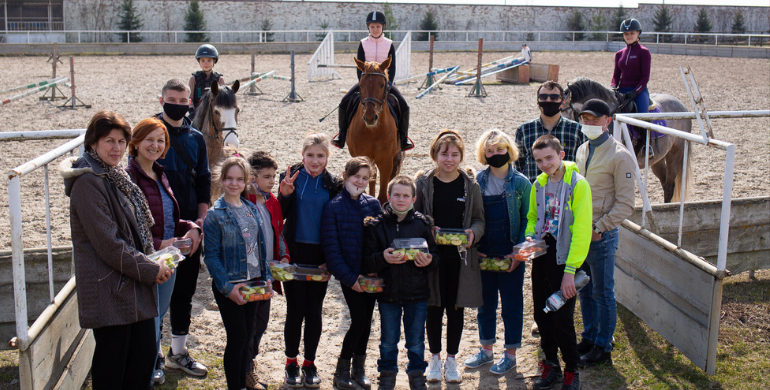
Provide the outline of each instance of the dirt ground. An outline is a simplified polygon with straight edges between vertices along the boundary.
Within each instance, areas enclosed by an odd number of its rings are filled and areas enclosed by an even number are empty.
[[[76,57],[78,96],[93,108],[64,111],[30,96],[0,108],[0,132],[84,128],[94,112],[105,108],[122,113],[132,124],[161,110],[157,99],[164,81],[177,76],[186,80],[196,67],[194,57],[138,56]],[[297,91],[306,101],[298,104],[280,102],[289,92],[289,82],[268,79],[258,84],[263,96],[240,96],[239,135],[244,150],[270,150],[281,168],[300,161],[300,141],[307,132],[320,131],[335,135],[337,124],[336,112],[320,124],[319,119],[335,108],[345,89],[357,80],[353,69],[340,69],[343,79],[307,83],[306,65],[309,55],[297,55]],[[459,129],[467,140],[466,164],[478,169],[481,165],[471,160],[473,144],[483,131],[497,127],[513,134],[518,125],[539,115],[534,99],[538,85],[487,85],[488,98],[467,98],[469,87],[448,86],[416,101],[418,83],[399,87],[412,108],[411,135],[418,148],[408,153],[402,172],[411,175],[432,165],[428,153],[429,142],[441,128]],[[770,96],[767,92],[770,71],[769,60],[654,55],[649,90],[674,95],[691,107],[678,67],[691,65],[709,111],[764,109],[770,108]],[[734,197],[770,195],[770,185],[764,169],[770,154],[770,118],[712,120],[715,137],[736,144]],[[511,389],[524,388],[536,373],[538,339],[528,335],[533,309],[529,293],[525,293],[525,334],[516,372],[498,378],[483,370],[465,370],[462,385],[448,388]],[[331,374],[350,318],[337,281],[331,282],[324,309],[324,330],[317,363],[326,388],[331,388]],[[200,275],[200,287],[195,297],[193,327],[190,340],[193,349],[221,356],[226,340],[219,313],[206,308],[213,299],[207,273]],[[552,52],[534,54],[536,63],[560,64],[559,80],[564,83],[581,75],[610,84],[613,53]],[[46,245],[43,173],[39,170],[22,179],[22,206],[25,248]],[[284,298],[273,299],[272,318],[257,361],[261,378],[275,384],[282,382]],[[695,187],[690,201],[721,198],[725,152],[695,145]],[[0,90],[51,77],[51,65],[42,57],[0,57]],[[68,204],[56,166],[60,159],[49,167],[53,245],[69,244]],[[65,142],[64,140],[47,141],[6,142],[1,145],[0,164],[4,172]],[[215,68],[229,80],[249,75],[250,57],[243,55],[223,55]],[[474,310],[466,309],[465,329],[458,359],[462,361],[476,351],[478,337]],[[10,249],[7,182],[0,183],[0,248]],[[262,55],[257,57],[257,71],[275,70],[277,75],[289,76],[289,55]],[[467,69],[477,62],[475,53],[436,53],[434,62],[437,67],[459,65]],[[379,326],[379,316],[375,314],[369,346],[368,373],[375,377]],[[329,170],[339,174],[348,156],[346,150],[336,152],[330,159]],[[412,74],[425,73],[427,53],[415,53],[412,57]],[[662,202],[662,191],[651,173],[648,187],[653,203]],[[588,370],[580,377],[588,388],[601,388],[603,381]],[[402,352],[398,388],[408,388],[405,373],[406,355]],[[503,57],[509,53],[486,53],[484,62]],[[336,54],[337,63],[344,63],[354,54]],[[59,76],[70,70],[60,65]],[[498,324],[498,335],[502,338],[502,323]],[[503,350],[498,342],[497,355]]]

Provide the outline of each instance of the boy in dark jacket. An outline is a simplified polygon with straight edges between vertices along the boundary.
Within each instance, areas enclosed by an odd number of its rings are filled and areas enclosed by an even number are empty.
[[[377,363],[380,374],[379,389],[394,389],[398,367],[397,361],[402,313],[408,360],[407,371],[411,389],[427,389],[424,373],[427,366],[424,356],[425,344],[425,324],[427,313],[427,301],[430,295],[428,280],[428,270],[436,266],[439,260],[438,251],[433,237],[431,220],[413,209],[416,188],[413,180],[406,176],[397,176],[388,184],[388,197],[389,203],[384,206],[381,214],[375,217],[370,217],[365,220],[364,266],[366,271],[377,273],[384,281],[384,290],[378,297],[381,322],[381,331],[380,358]],[[395,254],[391,244],[395,238],[423,238],[428,242],[429,254],[418,253],[413,261],[407,261],[405,256]]]

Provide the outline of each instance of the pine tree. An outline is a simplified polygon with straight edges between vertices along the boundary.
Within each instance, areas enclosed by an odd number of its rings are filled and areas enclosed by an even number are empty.
[[[268,42],[274,42],[274,32],[269,32],[271,31],[273,26],[271,21],[266,18],[262,20],[261,25],[261,30],[266,32],[265,33],[265,41]]]
[[[734,20],[731,29],[732,33],[737,34],[745,34],[746,30],[744,17],[741,12],[739,12],[735,15]]]
[[[620,25],[624,20],[628,18],[623,6],[621,4],[614,14],[612,18],[610,19],[608,27],[608,31],[619,31]]]
[[[435,15],[432,11],[428,10],[425,14],[423,18],[420,23],[420,30],[432,31],[431,33],[425,32],[418,34],[417,40],[425,41],[429,41],[429,34],[434,36],[434,40],[438,40],[438,34],[434,31],[438,30],[438,22]]]
[[[206,25],[203,12],[200,8],[200,3],[196,0],[192,0],[189,4],[188,9],[184,16],[185,22],[184,31],[206,31]],[[194,32],[196,33],[187,33],[186,42],[209,42],[209,39],[205,33]]]
[[[673,19],[669,10],[665,5],[663,5],[655,12],[653,22],[654,28],[656,32],[670,32]],[[667,35],[662,35],[662,42],[669,42],[671,37]]]
[[[707,33],[711,31],[712,25],[709,19],[707,12],[705,8],[701,8],[698,14],[698,18],[694,26],[694,31],[700,33]],[[702,43],[708,40],[708,37],[699,36],[694,37],[698,42]]]
[[[574,11],[572,15],[568,18],[567,23],[567,29],[570,31],[585,31],[585,26],[584,17],[582,13],[578,11]],[[583,40],[585,34],[579,33],[574,34],[574,39],[578,41]],[[568,40],[572,39],[573,34],[568,34]]]
[[[390,31],[398,30],[399,25],[394,17],[392,8],[390,4],[384,1],[383,6],[383,12],[385,16],[386,20],[386,28]],[[389,33],[389,35],[392,40],[392,35]]]
[[[595,31],[604,31],[607,24],[607,19],[601,9],[597,14],[593,16],[590,25],[590,30]],[[592,34],[591,39],[595,41],[600,41],[605,39],[606,35],[603,33],[597,33]]]
[[[316,40],[319,41],[323,41],[326,36],[328,32],[329,22],[325,20],[320,23],[320,29],[325,31],[323,32],[314,34],[316,35]]]
[[[128,31],[133,31],[141,29],[143,25],[140,15],[137,10],[133,0],[123,0],[120,6],[120,21],[118,25],[121,30]],[[133,33],[127,34],[121,33],[119,36],[122,42],[140,42],[144,39],[137,33]]]

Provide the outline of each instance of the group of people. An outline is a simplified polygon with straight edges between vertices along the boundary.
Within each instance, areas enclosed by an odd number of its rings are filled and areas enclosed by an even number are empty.
[[[429,149],[434,166],[411,177],[398,175],[388,183],[386,204],[364,193],[375,168],[366,157],[349,158],[340,178],[327,170],[333,141],[327,134],[313,133],[304,137],[300,161],[280,174],[277,196],[273,194],[279,164],[267,151],[231,155],[210,172],[204,138],[187,117],[201,83],[223,79],[211,70],[219,54],[207,48],[196,53],[204,75],[193,75],[189,83],[173,78],[161,88],[161,113],[140,121],[133,129],[120,114],[101,110],[91,118],[84,138],[85,155],[65,160],[60,166],[70,207],[80,326],[92,329],[96,343],[91,372],[93,389],[141,389],[164,381],[166,366],[198,377],[209,370],[191,356],[186,344],[191,322],[191,304],[203,258],[212,280],[212,290],[228,337],[223,359],[228,390],[259,388],[252,366],[270,318],[270,300],[247,301],[239,290],[249,281],[262,281],[287,299],[284,320],[285,380],[289,387],[317,388],[323,383],[314,362],[323,329],[323,307],[328,281],[274,282],[269,261],[327,269],[339,282],[350,313],[350,323],[340,350],[332,382],[338,389],[372,388],[364,368],[374,308],[380,313],[379,389],[394,389],[398,370],[398,344],[403,326],[410,389],[426,389],[426,382],[460,383],[462,379],[456,360],[464,327],[464,308],[477,308],[480,351],[463,361],[468,369],[490,364],[491,373],[501,375],[516,367],[516,350],[521,347],[523,320],[523,288],[526,262],[513,258],[512,245],[534,240],[545,240],[547,253],[531,261],[534,313],[544,355],[535,388],[548,389],[561,380],[563,389],[580,389],[578,367],[610,363],[616,317],[613,271],[619,224],[634,211],[634,156],[608,132],[612,111],[601,99],[588,100],[579,114],[581,124],[560,116],[565,90],[552,80],[537,88],[538,117],[517,127],[514,138],[498,129],[486,131],[476,142],[474,158],[486,167],[477,173],[461,166],[467,149],[460,132],[444,129],[434,137]],[[183,239],[191,242],[190,254],[174,268],[147,257]],[[410,258],[393,250],[395,240],[423,238],[428,249]],[[437,245],[435,235],[443,229],[461,229],[468,238],[466,245]],[[507,272],[480,271],[479,258],[502,257],[512,261]],[[498,303],[502,306],[504,352],[494,360]],[[165,357],[159,342],[165,313],[170,312],[171,344]],[[373,39],[380,39],[385,16],[375,12],[367,17]],[[575,299],[579,295],[584,326],[580,344],[573,327]],[[382,292],[370,294],[360,286],[363,276],[383,278]],[[548,297],[559,290],[567,301],[560,310],[544,312]],[[578,291],[573,278],[582,269],[591,281]],[[212,180],[223,188],[221,198],[211,199]],[[127,148],[129,152],[127,168],[120,165]],[[425,333],[431,356],[425,360]]]

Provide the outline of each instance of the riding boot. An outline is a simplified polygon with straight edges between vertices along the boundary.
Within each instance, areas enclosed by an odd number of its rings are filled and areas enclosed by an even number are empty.
[[[336,370],[333,377],[333,385],[337,387],[337,389],[342,390],[353,390],[357,388],[352,381],[350,374],[351,364],[350,359],[339,358],[337,363]]]
[[[338,111],[339,133],[331,140],[331,144],[341,149],[343,148],[345,144],[347,131],[349,126],[348,119],[347,102],[341,102],[339,106]]]
[[[399,120],[399,131],[401,147],[401,151],[406,151],[414,148],[415,146],[411,140],[408,136],[408,132],[410,116],[410,111],[408,107],[402,111]]]
[[[365,366],[366,354],[362,355],[354,355],[351,368],[351,374],[353,381],[363,388],[367,390],[371,389],[371,381],[366,377],[365,372]]]

